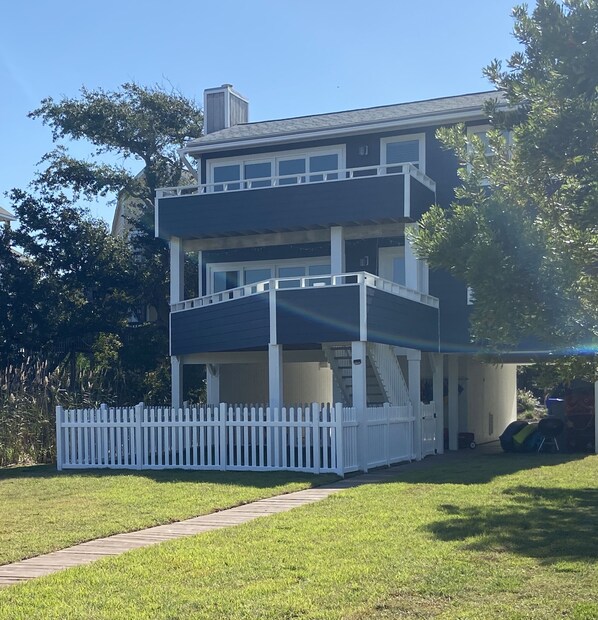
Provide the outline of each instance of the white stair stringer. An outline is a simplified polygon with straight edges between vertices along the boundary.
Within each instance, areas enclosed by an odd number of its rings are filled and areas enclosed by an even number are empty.
[[[405,406],[411,404],[408,387],[403,374],[400,364],[392,346],[376,343],[368,343],[367,350],[369,359],[378,381],[386,397],[386,401],[393,405]]]
[[[352,406],[353,389],[352,388],[352,364],[351,345],[347,343],[341,343],[339,344],[327,344],[322,347],[326,358],[330,365],[333,373],[335,383],[341,391],[346,406]],[[367,400],[368,406],[380,405],[388,401],[369,357],[366,361],[366,376]]]
[[[344,404],[349,407],[353,405],[353,380],[351,350],[351,343],[338,343],[336,344],[327,344],[322,346],[326,359],[330,365],[335,382],[343,396]],[[396,404],[403,404],[404,399],[398,398],[399,402],[395,403],[392,399],[392,395],[380,379],[380,372],[376,366],[376,362],[370,355],[370,346],[385,346],[369,344],[368,346],[368,354],[366,362],[367,404],[371,407],[385,403]],[[404,382],[398,361],[395,355],[396,373],[399,373],[399,378]],[[398,380],[387,380],[387,385],[394,385]],[[395,393],[400,393],[395,388]]]
[[[351,367],[352,363],[351,351],[351,347],[346,345],[322,345],[323,352],[332,370],[334,381],[341,392],[346,406],[352,406],[352,371]]]

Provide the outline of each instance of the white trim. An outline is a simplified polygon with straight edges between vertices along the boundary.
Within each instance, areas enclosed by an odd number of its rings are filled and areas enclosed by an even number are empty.
[[[271,287],[268,294],[269,296],[269,323],[270,325],[269,344],[277,344],[277,324],[276,301],[276,287]]]
[[[426,137],[425,133],[419,133],[415,134],[406,134],[402,135],[385,137],[380,139],[380,165],[385,166],[395,165],[399,166],[405,163],[418,164],[418,169],[425,174],[426,168]],[[393,143],[410,141],[414,141],[419,140],[419,158],[417,162],[401,162],[388,164],[386,159],[387,155],[386,148],[387,145]]]
[[[179,237],[172,237],[170,240],[170,305],[174,304],[184,300],[184,253],[182,241]]]
[[[297,290],[311,288],[347,286],[360,286],[362,280],[367,287],[378,289],[391,294],[436,308],[439,308],[439,300],[434,297],[384,279],[366,272],[357,272],[337,275],[297,276],[271,279],[180,302],[171,306],[171,314],[222,303],[237,299],[265,293],[273,289]]]
[[[271,270],[271,278],[278,278],[278,267],[307,267],[322,264],[328,264],[330,261],[330,256],[319,256],[321,257],[288,259],[238,262],[220,263],[206,263],[206,295],[214,294],[213,278],[216,272],[236,271],[242,272],[246,269],[257,269],[262,268]],[[246,285],[243,283],[239,283],[239,287]],[[313,276],[317,278],[322,276]],[[298,278],[303,276],[295,276]],[[273,270],[275,275],[272,275]]]
[[[194,157],[200,153],[210,152],[275,144],[281,144],[330,137],[372,133],[379,131],[386,131],[424,127],[430,125],[453,123],[478,120],[482,121],[487,120],[487,116],[478,106],[444,113],[440,112],[434,115],[413,115],[401,120],[384,121],[367,124],[359,124],[325,130],[296,133],[285,133],[274,136],[258,138],[239,139],[231,141],[221,141],[185,147],[183,151]],[[506,104],[500,108],[511,109]],[[488,93],[488,99],[492,99],[492,93]]]
[[[306,173],[248,179],[236,179],[201,185],[192,185],[157,188],[158,198],[164,198],[194,195],[201,195],[214,192],[230,192],[266,190],[283,186],[282,181],[291,179],[297,181],[297,177],[308,177],[322,176],[320,180],[313,179],[301,180],[301,184],[313,184],[334,182],[357,181],[362,180],[366,177],[377,176],[404,176],[415,179],[433,192],[436,192],[436,183],[411,163],[406,164],[372,165],[359,168],[340,168],[324,171],[313,171]],[[267,186],[252,187],[253,182],[262,182],[269,181]],[[387,168],[401,168],[396,172],[388,172]],[[363,171],[366,176],[354,176]],[[228,185],[237,185],[237,188],[229,188]],[[224,164],[231,167],[240,164]],[[409,188],[410,186],[407,182],[404,187]],[[408,191],[405,198],[409,201]]]
[[[183,389],[183,365],[179,356],[171,356],[171,404],[173,408],[177,408],[182,405]]]
[[[331,270],[331,274],[334,275],[345,273],[345,246],[344,231],[342,226],[334,226],[330,228],[330,238],[331,252],[330,256]]]
[[[281,344],[269,344],[268,347],[269,392],[269,401],[270,407],[282,407],[284,402],[283,371],[283,349]]]
[[[308,149],[300,149],[269,153],[252,154],[222,158],[208,159],[206,162],[206,185],[216,185],[221,183],[214,181],[214,168],[226,165],[239,165],[240,178],[239,182],[242,188],[245,180],[244,167],[246,163],[271,163],[271,171],[270,178],[278,176],[278,164],[280,160],[297,159],[305,158],[306,162],[306,170],[305,175],[314,174],[318,174],[318,172],[311,173],[309,169],[309,158],[312,156],[324,155],[329,154],[338,156],[338,171],[345,170],[346,154],[345,145],[341,144],[324,147],[316,147]],[[235,183],[238,181],[230,181],[230,183]]]
[[[413,245],[409,239],[408,231],[417,227],[417,224],[405,224],[405,287],[416,290],[421,290],[421,285],[419,277],[419,261],[415,253]]]

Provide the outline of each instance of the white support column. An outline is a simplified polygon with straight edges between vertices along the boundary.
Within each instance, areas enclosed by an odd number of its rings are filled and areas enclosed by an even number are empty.
[[[405,224],[405,286],[415,290],[419,290],[418,275],[418,261],[414,251],[413,245],[409,238],[408,231],[412,230],[418,225],[414,224]]]
[[[283,387],[283,350],[282,345],[274,344],[269,344],[268,349],[269,381],[269,403],[270,407],[282,407],[284,402]]]
[[[366,377],[367,359],[366,342],[362,341],[355,341],[351,343],[352,395],[353,400],[352,405],[356,410],[356,415],[358,423],[358,461],[360,470],[364,471],[368,471],[368,434],[366,413],[367,405],[367,386]]]
[[[206,364],[206,396],[207,404],[214,405],[218,405],[220,402],[220,365],[216,364]]]
[[[170,305],[184,300],[184,253],[182,240],[176,236],[170,239]]]
[[[331,274],[334,275],[345,273],[345,244],[343,227],[335,226],[330,228],[331,242]]]
[[[433,379],[432,378],[433,388],[433,400],[435,404],[436,422],[436,453],[441,455],[444,451],[444,358],[443,354],[433,353],[430,357]]]
[[[409,396],[411,401],[414,420],[413,439],[414,444],[413,451],[416,460],[422,460],[422,431],[421,408],[421,351],[411,349],[407,351],[408,371],[408,384]]]
[[[198,297],[202,297],[204,295],[203,288],[203,259],[202,252],[201,250],[197,252],[198,272]]]
[[[182,403],[183,387],[183,364],[179,356],[171,356],[171,405],[174,409],[180,407]]]
[[[449,450],[458,450],[459,411],[458,402],[458,395],[459,359],[455,354],[448,357],[448,424]]]

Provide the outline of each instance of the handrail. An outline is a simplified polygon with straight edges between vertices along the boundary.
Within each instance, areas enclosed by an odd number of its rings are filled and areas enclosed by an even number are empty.
[[[335,275],[303,276],[279,278],[274,278],[183,301],[171,304],[171,312],[176,312],[203,307],[263,293],[273,290],[280,290],[363,285],[373,288],[426,305],[438,308],[440,303],[437,298],[395,283],[366,272],[357,272]]]
[[[370,166],[304,173],[289,175],[280,175],[241,180],[225,181],[217,183],[188,185],[176,187],[163,187],[156,190],[157,198],[176,197],[190,195],[197,195],[227,192],[246,191],[296,185],[342,181],[373,176],[396,176],[400,175],[413,177],[432,191],[436,191],[436,183],[410,162],[403,164],[391,164]]]

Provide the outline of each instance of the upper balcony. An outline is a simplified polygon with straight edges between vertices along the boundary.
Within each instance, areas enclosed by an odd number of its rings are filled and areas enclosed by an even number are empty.
[[[351,226],[416,221],[435,201],[436,183],[412,164],[394,164],[326,171],[315,174],[276,176],[229,182],[159,189],[157,193],[156,224],[156,235],[163,238],[197,239],[304,230],[325,229],[334,226]]]

